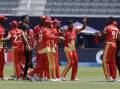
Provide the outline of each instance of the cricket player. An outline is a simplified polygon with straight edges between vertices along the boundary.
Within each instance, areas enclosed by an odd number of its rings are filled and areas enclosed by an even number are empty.
[[[102,61],[104,73],[105,76],[107,81],[115,81],[116,79],[116,58],[115,60],[116,56],[115,58],[117,46],[116,45],[116,41],[119,31],[119,29],[117,27],[117,22],[115,22],[114,18],[110,17],[109,17],[106,27],[104,29],[103,33],[105,37],[105,44],[103,57],[103,61]]]
[[[3,75],[5,61],[4,56],[4,49],[3,42],[0,42],[0,80],[3,80],[4,78],[4,73]],[[4,16],[0,16],[0,40],[2,40],[4,38],[5,30],[3,26],[4,22],[7,18]]]
[[[39,51],[40,57],[42,57],[39,61],[35,68],[28,76],[32,81],[35,81],[34,77],[33,77],[35,73],[41,72],[42,73],[45,71],[49,72],[48,73],[48,79],[52,81],[52,69],[53,71],[52,67],[53,68],[51,56],[50,41],[50,40],[58,38],[63,39],[63,37],[60,37],[51,35],[50,31],[51,25],[51,20],[47,19],[44,21],[44,27],[42,28],[41,29],[39,33],[40,36],[38,37],[40,37],[38,41],[39,43]],[[42,68],[39,67],[43,66],[42,67]],[[41,62],[43,63],[38,63]],[[41,76],[42,78],[42,75]]]
[[[58,58],[58,45],[59,39],[54,39],[52,40],[51,41],[51,52],[52,50],[51,54],[53,65],[53,78],[61,79],[60,78],[60,68]],[[58,20],[56,19],[52,21],[51,34],[51,35],[58,36],[59,36],[59,31],[60,33],[59,26],[61,21]]]
[[[47,65],[46,67],[44,72],[42,71],[44,68],[42,65],[45,58],[43,57],[46,55],[42,54],[44,55],[39,54],[39,51],[41,43],[40,44],[41,36],[42,28],[44,28],[44,22],[46,18],[46,16],[40,16],[40,23],[34,27],[33,32],[34,37],[35,41],[35,45],[36,55],[36,62],[38,66],[39,64],[39,69],[40,71],[36,73],[38,76],[38,80],[41,79],[39,80],[44,80],[45,77],[48,77],[48,68],[47,70],[48,66],[47,68],[48,65],[46,60],[46,63],[45,65]]]
[[[25,55],[25,64],[24,71],[23,80],[26,76],[29,68],[33,69],[32,58],[32,51],[34,47],[34,42],[33,31],[34,30],[30,29],[29,24],[29,16],[27,15],[23,15],[21,18],[21,22],[19,28],[24,31],[24,33],[26,37],[31,48],[29,51],[26,46],[27,46],[26,43],[24,43],[25,47],[24,45],[25,49],[25,53],[24,51]]]
[[[23,58],[24,60],[24,40],[26,43],[29,50],[30,48],[30,47],[28,43],[26,38],[25,37],[24,32],[22,30],[18,29],[18,22],[14,20],[10,23],[11,27],[11,29],[8,33],[8,36],[0,40],[0,41],[11,40],[11,41],[13,52],[14,56],[13,54],[14,58],[13,60],[14,62],[15,68],[15,72],[16,74],[15,75],[18,80],[21,78],[21,62]]]
[[[78,33],[86,28],[86,17],[84,17],[83,20],[83,24],[82,28],[78,29],[74,29],[73,26],[72,22],[68,22],[68,29],[63,33],[65,38],[64,45],[64,51],[66,56],[67,62],[67,64],[61,75],[61,79],[64,80],[65,80],[66,75],[70,68],[72,68],[72,72],[70,80],[76,80],[76,76],[78,67],[78,57],[76,51],[75,43],[76,37]]]
[[[40,16],[40,23],[34,27],[33,31],[33,35],[35,40],[35,44],[36,56],[36,61],[40,59],[38,51],[39,49],[39,40],[41,35],[40,34],[41,27],[42,29],[44,26],[44,21],[46,18],[46,16]]]

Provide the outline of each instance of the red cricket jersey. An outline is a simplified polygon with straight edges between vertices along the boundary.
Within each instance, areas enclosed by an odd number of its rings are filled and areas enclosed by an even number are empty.
[[[105,42],[109,42],[116,43],[117,36],[119,32],[119,29],[113,24],[106,26],[104,30],[106,33],[105,38]]]
[[[51,28],[51,35],[55,36],[59,36],[58,35],[57,29],[53,28]],[[57,37],[56,39],[50,40],[52,41],[52,45],[57,46],[58,41]]]
[[[11,37],[11,42],[12,46],[19,47],[25,46],[24,45],[23,36],[22,38],[23,31],[17,28],[15,29],[11,29],[8,34],[9,35],[11,35],[12,39]]]
[[[5,33],[4,30],[3,26],[0,25],[0,39],[2,39],[3,38]],[[3,47],[3,42],[0,42],[0,47]]]
[[[36,25],[33,30],[33,34],[36,41],[38,41],[39,37],[39,33],[42,27],[41,25]]]
[[[5,34],[3,26],[0,25],[0,39],[2,39],[4,34]]]
[[[39,49],[44,49],[42,48],[50,47],[50,41],[54,39],[58,39],[58,36],[56,36],[52,35],[49,28],[43,27],[42,27],[39,33],[38,43],[39,45]]]
[[[64,45],[66,47],[68,47],[68,44],[71,43],[72,40],[74,40],[75,42],[77,30],[75,29],[72,30],[67,30],[63,33],[65,38]]]
[[[50,38],[51,34],[50,33],[50,29],[46,28],[42,27],[44,28],[41,28],[41,30],[39,32],[38,45],[39,43],[39,49],[44,49],[42,48],[50,47]]]

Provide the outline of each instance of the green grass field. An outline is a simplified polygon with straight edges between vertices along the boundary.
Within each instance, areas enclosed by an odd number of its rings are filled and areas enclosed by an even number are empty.
[[[78,73],[77,77],[81,80],[77,81],[70,81],[54,82],[48,82],[50,81],[44,82],[46,81],[41,82],[37,82],[23,81],[12,81],[8,80],[10,81],[4,80],[5,81],[0,81],[0,89],[119,89],[120,87],[120,82],[107,82],[103,81],[104,79],[104,77],[102,67],[79,67]],[[12,75],[12,68],[10,67],[5,67],[5,77],[8,77],[11,73]],[[69,74],[68,72],[67,79],[69,79],[70,72]],[[63,68],[62,66],[61,71]]]

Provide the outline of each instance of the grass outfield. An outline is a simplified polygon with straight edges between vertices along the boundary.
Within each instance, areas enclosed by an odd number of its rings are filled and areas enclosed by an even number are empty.
[[[104,79],[103,71],[101,67],[79,67],[78,75],[77,75],[80,80],[78,81],[70,81],[54,82],[48,82],[50,81],[44,82],[45,81],[41,82],[37,82],[23,81],[10,81],[4,80],[6,81],[0,81],[0,89],[119,89],[120,87],[120,82],[107,82],[103,81]],[[8,77],[12,72],[12,68],[10,67],[6,67],[5,70],[5,76]],[[69,79],[69,77],[70,73],[69,72],[67,79]],[[63,68],[64,67],[60,68],[63,69]]]

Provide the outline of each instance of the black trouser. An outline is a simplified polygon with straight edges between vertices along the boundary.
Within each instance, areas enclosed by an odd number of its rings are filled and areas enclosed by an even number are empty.
[[[117,49],[116,56],[116,63],[118,70],[120,76],[120,49]]]
[[[29,68],[32,68],[33,70],[32,57],[32,51],[26,50],[25,51],[25,56],[26,62],[24,70],[24,77],[26,77],[27,73]]]

